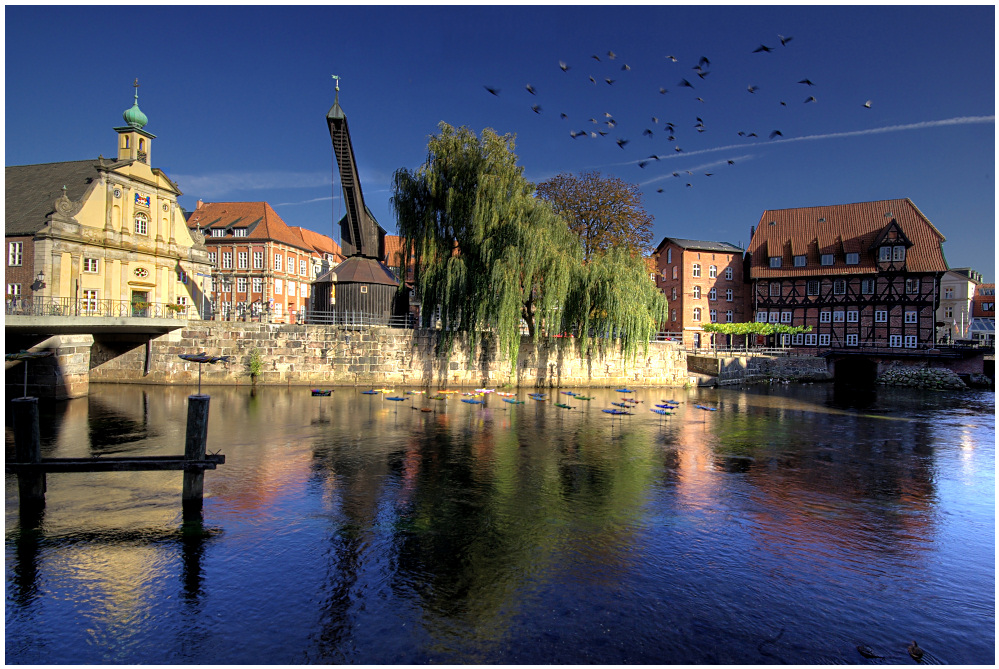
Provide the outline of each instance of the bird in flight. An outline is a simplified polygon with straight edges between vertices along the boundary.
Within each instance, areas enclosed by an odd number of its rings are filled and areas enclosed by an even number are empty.
[[[565,63],[566,62],[559,60],[559,65],[560,69],[564,72],[568,71],[571,67]]]
[[[733,160],[729,159],[728,161],[727,159],[727,164],[729,165],[733,165],[735,164]]]
[[[526,90],[533,95],[536,95],[536,91],[532,85],[531,84],[527,84],[526,86]]]
[[[810,86],[814,86],[813,82],[806,78],[804,79],[799,81],[798,83],[803,84]]]
[[[638,165],[639,167],[644,169],[648,163],[647,161],[643,160],[642,160],[638,162]]]
[[[620,148],[624,149],[625,145],[631,141],[626,139],[621,139],[619,138],[616,143]]]
[[[754,93],[758,90],[758,86],[750,85],[747,88],[747,89],[749,93]]]
[[[871,108],[872,101],[870,100],[869,100],[865,102],[863,106],[868,109]]]
[[[666,88],[660,87],[659,89],[659,93],[662,94],[664,94],[668,92]]]
[[[495,96],[499,96],[500,90],[489,86],[484,86],[484,87],[487,91]]]
[[[692,84],[688,81],[686,79],[682,79],[679,83],[678,85],[682,87],[688,87],[692,89],[694,88]]]
[[[541,108],[539,105],[535,104],[536,105],[532,105],[531,109],[537,114],[541,114]]]
[[[608,51],[608,58],[612,60],[616,59],[616,54],[612,51]]]
[[[596,82],[596,81],[593,76],[589,76],[589,79],[595,86]]]
[[[772,139],[779,136],[783,136],[781,132],[779,130],[775,130],[770,133],[769,138]]]
[[[786,46],[787,42],[791,41],[793,38],[792,36],[788,36],[786,37],[782,35],[778,35],[778,37],[782,45],[782,46]]]
[[[817,102],[816,98],[813,96],[811,96],[804,100],[804,103],[815,102]]]
[[[560,117],[562,120],[566,120],[568,118],[567,114],[563,112],[564,113],[560,113]]]
[[[675,56],[671,55],[665,57],[672,62],[677,62],[677,60]]]
[[[595,54],[591,56],[593,59],[599,62],[600,62],[600,59],[598,55]]]
[[[622,71],[630,71],[630,66],[626,64],[623,64],[621,68]]]
[[[753,51],[753,53],[763,52],[767,52],[768,53],[772,51],[773,51],[773,49],[765,45],[761,44],[760,46]]]
[[[574,139],[578,137],[579,136],[584,136],[584,138],[587,134],[587,132],[585,131],[570,131],[570,136]]]
[[[652,130],[648,128],[644,130],[642,134],[651,138],[652,138],[653,134]]]
[[[613,84],[615,80],[609,78],[605,78],[605,82],[609,85],[611,85]]]
[[[698,63],[698,67],[709,66],[710,66],[710,62],[708,58],[703,56],[701,58],[700,56]]]

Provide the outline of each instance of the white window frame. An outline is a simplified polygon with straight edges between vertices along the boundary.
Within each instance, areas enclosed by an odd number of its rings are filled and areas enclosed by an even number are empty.
[[[726,289],[726,302],[730,302],[734,301],[734,294],[733,289],[729,288],[730,289]]]
[[[695,322],[701,322],[701,307],[694,307],[692,314],[692,320]]]
[[[260,277],[252,277],[251,283],[252,293],[263,293],[263,279]]]
[[[677,319],[677,311],[675,308],[671,310],[671,319],[674,323]]]
[[[830,266],[834,264],[834,254],[821,254],[821,265],[826,266]]]
[[[134,228],[135,234],[146,236],[148,236],[148,217],[142,212],[137,212],[134,217]]]
[[[815,346],[817,341],[817,334],[813,333],[805,334],[804,343],[805,346]]]
[[[237,254],[237,269],[248,269],[248,251],[239,251]]]
[[[248,228],[233,228],[233,237],[246,237],[248,233]]]
[[[220,238],[225,237],[227,231],[223,228],[211,228],[211,238]]]
[[[848,309],[846,312],[846,322],[853,323],[859,322],[859,310],[855,309]]]
[[[820,311],[820,315],[819,319],[820,323],[832,323],[832,316],[831,311],[827,310]]]
[[[210,264],[214,266],[217,266],[217,252],[213,251],[211,251],[208,253]]]
[[[279,253],[274,253],[274,271],[282,271],[283,255]]]
[[[222,265],[222,269],[232,269],[232,256],[231,252],[222,252],[221,255]]]
[[[281,295],[283,291],[283,280],[277,277],[274,281],[274,294]]]
[[[818,346],[830,346],[830,334],[827,333],[823,334],[818,334]]]
[[[905,294],[918,294],[920,290],[921,280],[917,278],[905,278]]]
[[[667,251],[667,264],[671,264],[672,262],[672,248],[668,248]]]
[[[237,277],[236,282],[236,291],[240,293],[247,293],[247,281],[246,277]]]
[[[833,319],[832,319],[834,323],[838,323],[845,322],[845,311],[841,309],[837,309],[833,311]]]
[[[769,323],[779,323],[780,315],[780,311],[771,311],[769,314]]]
[[[806,294],[810,296],[815,296],[820,294],[820,282],[817,280],[806,280]]]
[[[765,309],[757,312],[756,317],[756,322],[764,323],[768,322],[768,313]]]
[[[264,251],[253,251],[253,269],[263,269],[264,263]]]
[[[734,276],[733,268],[729,267],[728,266],[725,270],[725,279],[728,280],[733,280]]]
[[[734,322],[734,312],[731,310],[727,310],[726,313],[726,321],[724,322],[730,323]]]
[[[295,296],[295,292],[296,282],[289,280],[287,283],[287,294],[290,298]]]
[[[773,281],[769,283],[768,291],[768,295],[771,296],[778,296],[778,297],[782,295],[782,289],[781,282],[777,281]]]
[[[697,278],[701,277],[701,267],[699,263],[692,263],[692,277]]]
[[[794,267],[802,267],[806,266],[806,255],[798,255],[793,257]]]
[[[99,273],[99,259],[91,257],[84,257],[82,261],[82,272],[87,273],[94,274]]]
[[[804,335],[801,333],[795,333],[792,337],[792,345],[799,346],[803,345],[804,341]]]
[[[892,255],[892,248],[889,246],[880,246],[879,249],[879,262],[890,262]]]
[[[904,348],[917,348],[918,346],[917,335],[906,335],[904,338]]]
[[[672,268],[672,279],[675,280],[678,278],[678,267],[674,265]]]
[[[833,279],[833,295],[842,295],[846,294],[847,283],[845,279]]]
[[[19,298],[21,295],[21,283],[7,283],[7,297],[15,299]]]
[[[876,279],[871,278],[867,279],[861,279],[861,294],[869,295],[875,293],[876,287]]]
[[[695,299],[700,299],[701,297],[701,287],[697,285],[695,285],[692,289],[692,298]]]
[[[846,334],[845,340],[846,346],[850,347],[854,347],[858,346],[858,334],[854,333]]]
[[[717,276],[717,266],[715,265],[710,265],[708,269],[708,277],[711,278],[716,278]]]
[[[23,266],[23,242],[17,241],[19,242],[9,242],[8,247],[8,266],[16,267],[17,266]]]
[[[713,287],[709,290],[708,297],[709,301],[716,301],[717,299],[717,289]]]
[[[176,274],[177,282],[186,285],[188,282],[188,274],[186,270],[181,267],[177,267]]]
[[[299,266],[299,274],[302,276],[307,276],[308,272],[307,267],[307,263],[306,259],[300,259]]]
[[[889,336],[889,346],[893,348],[903,347],[903,335],[894,334]]]
[[[717,310],[713,309],[709,309],[709,321],[712,323],[717,323]]]
[[[85,289],[82,291],[81,306],[82,313],[94,313],[98,310],[99,291],[96,289]]]
[[[892,261],[897,262],[904,261],[906,253],[906,247],[903,245],[897,245],[892,247]]]
[[[914,310],[906,310],[904,313],[904,324],[914,324],[918,323],[918,311]]]
[[[785,323],[788,324],[792,323],[792,311],[781,311],[781,323]]]
[[[888,310],[884,309],[876,309],[874,313],[874,323],[888,323]]]
[[[296,267],[295,258],[292,256],[287,256],[287,273],[292,275],[296,273]]]

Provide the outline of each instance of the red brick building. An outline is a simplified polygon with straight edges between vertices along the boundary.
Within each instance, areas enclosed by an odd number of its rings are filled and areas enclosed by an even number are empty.
[[[995,315],[996,311],[995,294],[995,283],[980,284],[976,287],[972,304],[972,318],[969,330],[970,338],[977,343],[994,345],[995,339]]]
[[[746,285],[744,281],[744,250],[726,242],[702,241],[665,237],[655,250],[657,287],[665,293],[669,306],[668,320],[663,330],[681,335],[685,345],[697,348],[710,346],[711,341],[701,327],[706,323],[745,322],[750,317],[746,310]],[[731,342],[717,341],[718,345],[727,345]]]
[[[192,231],[203,235],[214,267],[212,280],[206,279],[206,292],[211,297],[215,314],[223,319],[264,318],[278,323],[302,321],[302,311],[308,309],[312,281],[323,262],[334,263],[343,258],[331,238],[328,244],[316,233],[303,234],[301,230],[289,227],[266,202],[237,202],[203,203],[199,201],[197,209],[189,215],[187,225]]]
[[[935,345],[935,311],[939,303],[939,279],[948,270],[941,246],[945,238],[908,198],[850,204],[764,211],[750,241],[751,308],[758,322],[811,326],[812,332],[790,337],[789,345],[822,348],[858,347],[879,348],[929,348]]]

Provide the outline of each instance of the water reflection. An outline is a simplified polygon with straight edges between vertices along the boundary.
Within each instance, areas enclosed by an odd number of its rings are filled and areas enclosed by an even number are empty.
[[[208,451],[223,450],[228,462],[205,477],[206,502],[200,514],[180,509],[180,473],[121,473],[51,476],[46,512],[32,523],[17,520],[16,484],[7,479],[7,657],[15,662],[384,663],[680,663],[858,662],[857,642],[887,649],[916,637],[946,662],[987,662],[994,612],[994,455],[994,403],[990,393],[958,395],[879,391],[874,399],[845,404],[834,385],[790,388],[640,390],[634,416],[613,419],[599,410],[620,398],[609,389],[567,411],[539,401],[510,407],[493,397],[483,406],[411,396],[400,403],[342,388],[328,398],[312,398],[307,389],[212,389]],[[67,403],[45,453],[61,457],[79,452],[177,453],[183,448],[185,389],[100,387],[88,401]],[[673,416],[663,419],[647,410],[661,398],[683,402]]]

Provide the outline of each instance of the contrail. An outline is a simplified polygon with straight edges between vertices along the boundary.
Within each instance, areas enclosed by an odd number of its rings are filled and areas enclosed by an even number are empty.
[[[723,159],[717,161],[706,163],[690,168],[685,171],[695,172],[727,165],[729,159]],[[674,178],[671,173],[662,176],[654,177],[637,185],[644,186],[661,181]],[[745,154],[730,159],[739,163],[743,163],[753,158],[753,154]]]
[[[702,154],[758,146],[770,146],[784,143],[832,139],[915,130],[930,128],[960,125],[994,123],[995,116],[984,116],[960,117],[948,119],[882,127],[870,129],[794,137],[765,141],[728,145],[686,152],[672,153],[659,156],[660,159],[672,159],[688,157]],[[638,164],[639,160],[613,164],[612,166]]]
[[[318,202],[328,201],[332,201],[340,199],[339,197],[327,196],[323,197],[310,199],[304,201],[279,203],[273,205],[274,207],[289,206],[308,204]]]

